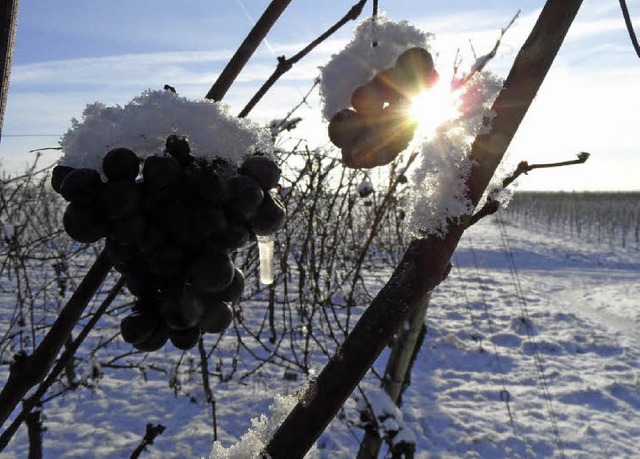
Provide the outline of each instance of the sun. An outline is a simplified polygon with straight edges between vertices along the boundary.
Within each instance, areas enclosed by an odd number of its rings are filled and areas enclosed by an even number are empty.
[[[441,79],[433,86],[419,93],[411,98],[408,108],[408,115],[410,120],[417,123],[416,136],[424,138],[432,138],[437,132],[438,128],[446,122],[457,118],[460,114],[460,101],[457,92],[452,91],[450,86]]]

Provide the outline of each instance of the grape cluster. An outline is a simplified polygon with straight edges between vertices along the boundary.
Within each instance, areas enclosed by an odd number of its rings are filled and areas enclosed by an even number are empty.
[[[386,164],[394,160],[400,152],[406,149],[413,137],[417,124],[408,118],[407,109],[411,97],[435,84],[439,76],[435,70],[431,54],[423,48],[415,47],[407,50],[398,57],[394,66],[386,68],[376,74],[370,81],[354,90],[351,99],[352,109],[344,109],[335,114],[329,124],[329,138],[342,152],[343,161],[346,166],[354,168],[370,168]]]
[[[123,275],[127,287],[136,298],[132,312],[121,321],[122,339],[143,351],[158,350],[169,340],[179,349],[187,350],[194,346],[203,332],[220,333],[231,324],[233,313],[231,303],[240,299],[244,288],[244,275],[232,262],[231,253],[257,237],[270,235],[282,226],[285,216],[284,206],[271,190],[277,186],[281,171],[271,159],[259,153],[246,158],[238,169],[222,158],[210,161],[192,156],[187,138],[171,135],[166,140],[166,154],[150,156],[143,161],[131,150],[124,148],[111,149],[104,157],[102,166],[106,182],[96,170],[58,165],[52,172],[51,186],[69,202],[63,218],[65,231],[76,241],[90,243],[106,237],[105,250],[115,269]]]

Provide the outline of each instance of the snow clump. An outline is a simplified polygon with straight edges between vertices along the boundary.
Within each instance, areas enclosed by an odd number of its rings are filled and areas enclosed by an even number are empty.
[[[71,127],[59,142],[64,154],[60,164],[78,168],[92,168],[102,173],[102,159],[109,150],[119,147],[131,149],[141,158],[163,153],[167,136],[174,134],[188,138],[192,153],[196,156],[212,159],[218,157],[229,160],[232,164],[241,162],[243,158],[257,151],[268,154],[273,151],[269,131],[250,121],[233,116],[225,105],[207,100],[191,100],[166,90],[147,90],[123,106],[110,106],[97,102],[87,105],[83,112],[81,120],[73,119]]]
[[[342,50],[338,53],[333,55],[328,63],[321,68],[321,85],[320,90],[322,98],[324,118],[328,121],[340,110],[349,107],[352,93],[357,87],[366,83],[378,72],[384,68],[394,66],[397,58],[404,51],[413,47],[420,47],[429,50],[429,43],[434,35],[422,31],[406,21],[394,22],[380,14],[376,19],[370,18],[363,21],[356,27],[352,41]],[[372,46],[375,40],[377,46]]]

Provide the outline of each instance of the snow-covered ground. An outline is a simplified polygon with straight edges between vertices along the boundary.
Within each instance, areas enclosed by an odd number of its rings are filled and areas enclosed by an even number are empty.
[[[402,409],[407,425],[417,437],[417,458],[462,457],[585,457],[640,457],[640,409],[640,251],[636,248],[619,249],[587,244],[490,218],[467,231],[456,254],[450,276],[433,294],[427,316],[427,334],[412,374],[412,383],[404,395]],[[144,434],[146,423],[162,423],[167,429],[141,457],[166,458],[207,457],[212,445],[211,407],[203,402],[198,373],[181,375],[182,388],[175,397],[167,375],[149,370],[144,379],[138,370],[102,368],[103,374],[91,391],[82,387],[44,405],[44,454],[46,458],[128,458]],[[266,366],[240,382],[211,380],[216,400],[218,438],[226,446],[235,441],[251,426],[250,418],[266,413],[275,393],[294,393],[304,381],[285,379],[283,368]],[[310,458],[354,458],[362,432],[336,419],[322,436]],[[27,430],[22,428],[2,456],[8,458],[27,458]],[[149,361],[177,361],[181,356],[169,347],[151,357]],[[372,273],[366,281],[380,285],[379,273]],[[375,365],[381,372],[386,362],[386,351]],[[354,418],[353,401],[347,405],[347,417]],[[363,385],[364,389],[378,383],[371,377]],[[127,346],[120,341],[119,353]]]

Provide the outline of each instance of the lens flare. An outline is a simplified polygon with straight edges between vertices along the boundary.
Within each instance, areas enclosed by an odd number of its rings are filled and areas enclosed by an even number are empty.
[[[441,80],[432,87],[421,92],[412,98],[408,107],[408,115],[410,119],[418,124],[416,131],[416,137],[427,138],[432,138],[437,132],[438,128],[448,121],[455,119],[460,115],[460,102],[457,92],[452,91],[450,86]]]

